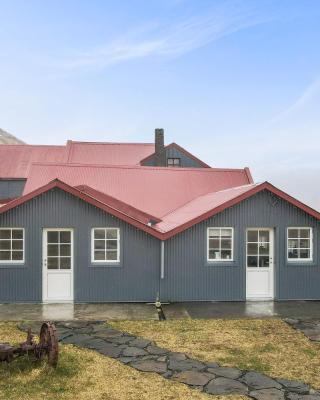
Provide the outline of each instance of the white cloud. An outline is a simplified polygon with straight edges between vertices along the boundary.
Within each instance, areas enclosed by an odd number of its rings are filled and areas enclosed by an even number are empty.
[[[295,114],[303,109],[311,103],[314,99],[320,92],[320,78],[318,78],[305,88],[301,95],[291,105],[271,119],[270,123],[277,123],[282,121],[295,115]]]
[[[201,15],[194,16],[166,25],[157,25],[150,29],[150,25],[141,35],[143,30],[139,28],[138,38],[135,30],[105,45],[84,52],[76,53],[57,62],[56,66],[67,70],[99,68],[104,68],[116,63],[151,56],[177,56],[186,53],[215,41],[223,37],[244,29],[263,23],[271,19],[270,13],[263,13],[255,7],[250,6],[250,2],[234,1],[231,0],[218,3]]]

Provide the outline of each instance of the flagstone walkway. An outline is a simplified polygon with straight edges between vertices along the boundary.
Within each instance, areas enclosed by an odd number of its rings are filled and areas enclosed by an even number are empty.
[[[140,371],[156,373],[167,379],[172,379],[212,395],[231,394],[242,394],[257,400],[320,400],[320,392],[315,391],[308,385],[302,382],[283,379],[274,379],[260,373],[252,371],[243,371],[236,368],[222,367],[214,362],[203,362],[189,357],[183,353],[178,353],[159,347],[151,341],[115,329],[103,322],[95,321],[73,321],[69,322],[56,322],[60,342],[94,350],[104,355],[115,359]],[[30,325],[33,332],[38,334],[41,323],[34,323],[20,326],[24,331]]]
[[[295,329],[300,331],[303,333],[312,341],[320,342],[320,319],[301,319],[287,318],[283,320]]]

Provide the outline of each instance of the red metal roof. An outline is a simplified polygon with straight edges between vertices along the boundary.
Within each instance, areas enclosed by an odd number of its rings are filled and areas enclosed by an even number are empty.
[[[104,165],[139,165],[141,160],[155,152],[155,147],[153,143],[114,143],[92,142],[84,142],[68,141],[67,146],[67,157],[64,162],[71,163],[93,164]]]
[[[108,206],[113,208],[130,217],[146,225],[151,222],[154,223],[162,221],[153,216],[135,208],[115,198],[103,193],[96,190],[86,185],[81,185],[76,187],[80,192],[84,193],[101,202],[108,205]]]
[[[226,189],[221,191],[208,193],[193,200],[187,203],[181,207],[162,217],[162,221],[156,224],[154,228],[162,232],[168,232],[197,218],[239,196],[251,190],[260,184],[250,184],[242,186]]]
[[[38,145],[29,145],[18,144],[14,145],[0,145],[0,178],[11,178],[15,179],[22,178],[27,178],[31,163],[36,162],[64,162],[66,147],[64,146]]]
[[[318,220],[320,220],[320,213],[304,204],[267,182],[255,185],[248,185],[230,190],[221,191],[220,193],[210,193],[205,196],[187,204],[169,215],[165,216],[163,222],[153,226],[136,218],[141,210],[134,210],[136,216],[128,215],[124,210],[120,211],[114,207],[116,199],[110,199],[110,196],[102,197],[98,200],[99,195],[92,196],[59,180],[55,179],[41,187],[0,207],[0,214],[8,211],[24,203],[45,192],[57,187],[107,212],[160,239],[165,240],[202,221],[222,211],[227,208],[237,204],[255,194],[264,190],[268,190]],[[113,207],[103,201],[111,202]],[[213,201],[212,208],[210,206],[210,201]]]
[[[28,193],[42,186],[55,179],[59,179],[71,186],[87,185],[98,191],[109,195],[146,213],[160,218],[196,198],[205,194],[251,183],[246,170],[241,169],[180,168],[128,166],[104,166],[75,164],[33,164],[25,187],[24,194]]]

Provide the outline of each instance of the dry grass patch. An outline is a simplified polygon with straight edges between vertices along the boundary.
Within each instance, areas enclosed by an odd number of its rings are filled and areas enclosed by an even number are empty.
[[[163,379],[159,375],[139,372],[116,361],[89,350],[79,349],[70,345],[60,346],[60,357],[57,369],[52,369],[45,363],[40,363],[30,358],[30,364],[25,357],[16,360],[10,364],[0,364],[0,400],[75,400],[184,400],[188,399],[195,400],[213,399],[218,400],[240,400],[246,398],[242,396],[210,396],[191,389],[184,385],[179,383]],[[15,323],[0,323],[0,342],[18,343],[25,340],[25,334],[17,330]]]
[[[186,319],[184,320],[173,320],[160,322],[148,321],[117,321],[112,324],[117,328],[153,340],[160,346],[175,351],[184,352],[197,359],[207,361],[216,361],[225,366],[235,366],[241,369],[261,371],[271,376],[304,381],[320,389],[320,344],[311,342],[301,333],[294,330],[281,320],[275,319],[254,320],[250,319],[234,320],[198,320]]]

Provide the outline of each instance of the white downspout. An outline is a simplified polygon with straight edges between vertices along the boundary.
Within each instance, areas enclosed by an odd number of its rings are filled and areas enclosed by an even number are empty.
[[[160,261],[160,275],[161,279],[164,279],[165,267],[165,262],[164,257],[165,253],[164,252],[165,248],[164,245],[165,243],[162,239],[161,244]]]

